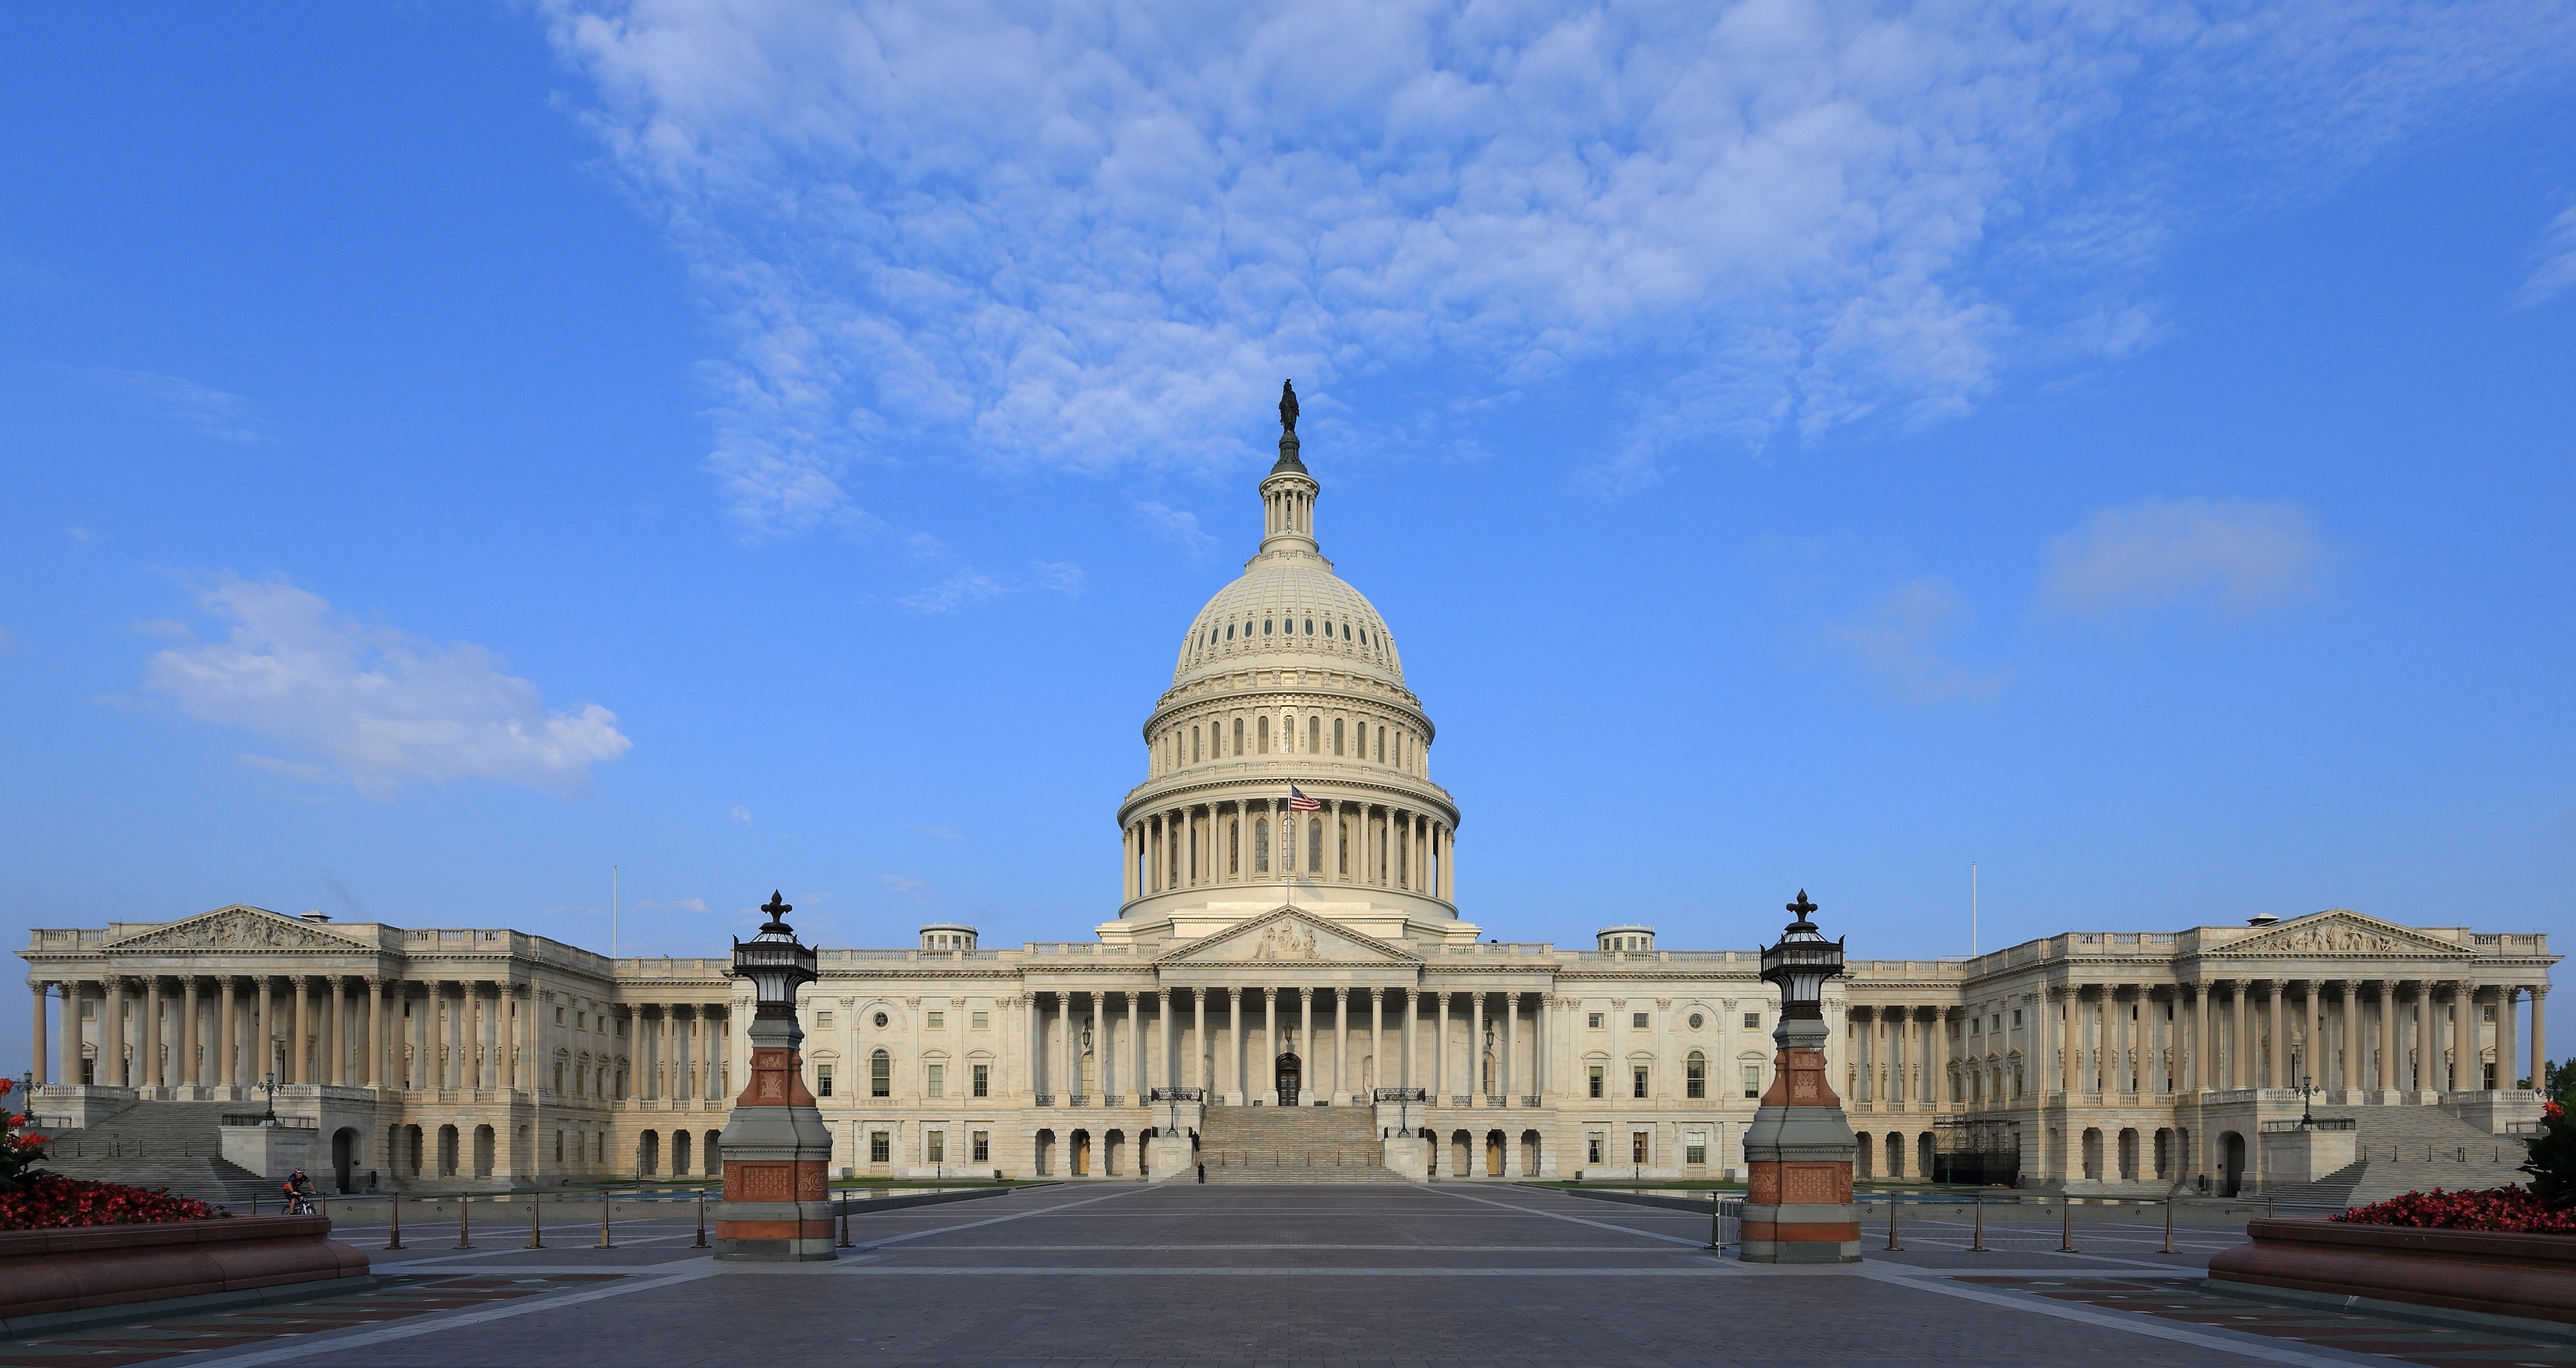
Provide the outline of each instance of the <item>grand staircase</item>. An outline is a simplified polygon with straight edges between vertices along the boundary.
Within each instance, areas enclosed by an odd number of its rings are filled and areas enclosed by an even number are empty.
[[[205,1200],[246,1215],[257,1197],[273,1212],[281,1200],[278,1185],[222,1158],[220,1126],[224,1115],[247,1110],[242,1103],[153,1101],[137,1103],[89,1127],[50,1135],[42,1169],[68,1177],[155,1188]]]
[[[1402,1184],[1406,1179],[1384,1166],[1382,1146],[1370,1107],[1221,1107],[1211,1107],[1203,1115],[1197,1161],[1204,1166],[1208,1183],[1265,1183]]]
[[[2317,1109],[2318,1118],[2351,1117],[2357,1121],[2357,1161],[2312,1182],[2268,1185],[2266,1194],[2277,1202],[2345,1207],[2370,1204],[2412,1191],[2482,1189],[2526,1182],[2527,1176],[2516,1171],[2526,1153],[2519,1137],[2494,1135],[2432,1105]]]

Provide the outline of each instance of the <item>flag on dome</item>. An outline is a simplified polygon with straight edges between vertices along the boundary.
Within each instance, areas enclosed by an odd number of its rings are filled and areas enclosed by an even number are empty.
[[[1289,809],[1297,812],[1319,811],[1321,806],[1320,801],[1304,794],[1292,782]]]

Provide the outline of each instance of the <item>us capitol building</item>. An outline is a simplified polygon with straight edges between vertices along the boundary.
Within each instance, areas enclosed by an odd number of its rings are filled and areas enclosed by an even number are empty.
[[[1290,395],[1276,464],[1260,484],[1264,537],[1242,575],[1216,593],[1181,636],[1174,675],[1142,726],[1147,776],[1117,808],[1123,902],[1089,939],[986,949],[970,925],[926,925],[910,948],[822,950],[821,980],[801,997],[807,1071],[848,1175],[1170,1179],[1213,1160],[1212,1176],[1432,1178],[1732,1176],[1773,1057],[1774,993],[1758,979],[1756,949],[1671,949],[1645,925],[1606,926],[1588,949],[1486,938],[1455,901],[1460,801],[1431,777],[1436,730],[1384,619],[1318,550],[1318,483],[1301,460]],[[423,1190],[710,1174],[747,1049],[748,989],[725,977],[726,957],[616,959],[518,930],[350,924],[235,905],[166,922],[36,930],[23,954],[35,993],[33,1114],[59,1128],[264,1104],[314,1130],[325,1183]],[[2235,1192],[2262,1180],[2261,1145],[2313,1107],[2493,1135],[2539,1114],[2520,1082],[2544,1056],[2545,936],[2389,923],[2340,909],[2273,923],[2060,934],[1965,959],[1855,960],[1826,993],[1832,1073],[1861,1137],[1863,1176],[1948,1175],[2081,1193]],[[1742,910],[1747,942],[1778,924],[1768,908]]]

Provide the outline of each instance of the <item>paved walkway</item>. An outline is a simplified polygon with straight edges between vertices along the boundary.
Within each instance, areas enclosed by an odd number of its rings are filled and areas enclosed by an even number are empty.
[[[694,1248],[691,1220],[620,1222],[615,1250],[595,1250],[596,1226],[564,1225],[528,1251],[524,1229],[476,1228],[477,1250],[454,1251],[452,1235],[406,1223],[407,1251],[379,1253],[384,1228],[344,1224],[339,1235],[368,1250],[388,1285],[373,1293],[0,1343],[0,1366],[223,1365],[542,1365],[1125,1364],[2059,1364],[2114,1359],[2124,1368],[2222,1364],[2576,1364],[2576,1348],[2336,1314],[2293,1311],[2191,1290],[2226,1231],[2178,1231],[2176,1256],[2160,1254],[2161,1228],[2077,1226],[2078,1255],[2057,1253],[2058,1228],[1987,1223],[1989,1254],[1968,1253],[1966,1227],[1901,1226],[1902,1253],[1883,1253],[1884,1228],[1872,1228],[1868,1263],[1831,1272],[1758,1269],[1707,1253],[1708,1218],[1514,1187],[1438,1184],[1397,1188],[1065,1186],[853,1218],[853,1247],[836,1263],[799,1266],[718,1265]]]

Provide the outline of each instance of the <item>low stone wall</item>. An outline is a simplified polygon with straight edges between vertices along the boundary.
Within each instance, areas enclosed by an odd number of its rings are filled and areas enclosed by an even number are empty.
[[[2431,1307],[2482,1315],[2576,1325],[2576,1237],[2493,1233],[2329,1222],[2255,1219],[2246,1225],[2250,1243],[2220,1253],[2209,1262],[2211,1281],[2221,1291],[2231,1284],[2371,1302]]]
[[[76,1229],[0,1232],[0,1321],[13,1329],[130,1304],[251,1293],[298,1284],[329,1282],[351,1288],[364,1285],[370,1267],[365,1254],[328,1237],[332,1222],[320,1216],[267,1216],[184,1222],[103,1226]]]

